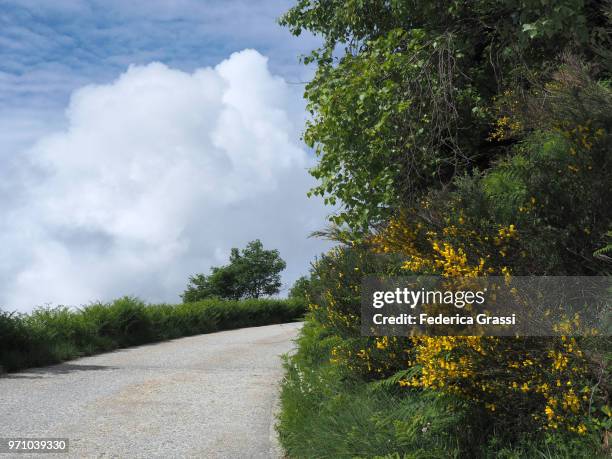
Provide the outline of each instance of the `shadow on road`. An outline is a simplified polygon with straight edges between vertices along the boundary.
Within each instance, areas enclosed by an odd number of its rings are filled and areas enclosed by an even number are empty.
[[[92,365],[80,364],[65,363],[52,366],[31,369],[17,373],[0,375],[0,378],[11,379],[40,379],[54,375],[59,375],[82,371],[99,371],[116,369],[118,367],[99,365]]]

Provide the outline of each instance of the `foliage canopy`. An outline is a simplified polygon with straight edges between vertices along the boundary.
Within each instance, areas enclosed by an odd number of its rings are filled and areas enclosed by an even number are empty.
[[[275,294],[279,292],[281,284],[280,272],[286,268],[286,263],[280,256],[278,250],[265,250],[260,240],[258,239],[248,243],[245,249],[232,248],[228,265],[211,268],[211,275],[197,274],[190,277],[188,286],[182,296],[184,302],[192,302],[214,297],[226,299],[258,298],[262,296]]]
[[[304,61],[316,63],[316,74],[305,90],[312,118],[306,128],[304,139],[317,153],[320,162],[310,171],[320,183],[310,191],[332,204],[342,203],[342,211],[332,218],[336,224],[346,223],[354,229],[366,229],[385,219],[397,206],[406,206],[432,188],[445,188],[458,175],[489,167],[496,159],[505,156],[512,139],[490,138],[489,133],[496,119],[496,99],[507,90],[528,90],[533,79],[544,75],[558,64],[560,51],[568,49],[595,62],[602,61],[598,51],[610,45],[610,36],[601,2],[577,0],[502,0],[449,1],[349,0],[345,1],[301,0],[280,19],[297,36],[305,29],[324,37],[324,46],[313,51]]]

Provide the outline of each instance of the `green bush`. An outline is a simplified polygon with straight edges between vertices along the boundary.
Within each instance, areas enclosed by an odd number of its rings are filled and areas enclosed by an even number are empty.
[[[603,453],[598,453],[598,439],[592,436],[579,438],[559,432],[522,436],[509,442],[505,432],[498,430],[478,405],[461,398],[434,391],[403,391],[398,389],[396,380],[392,378],[372,382],[358,377],[344,367],[330,364],[334,348],[344,340],[316,321],[313,315],[309,314],[298,341],[297,353],[286,359],[286,377],[281,391],[282,410],[279,416],[278,432],[281,443],[289,458],[378,458],[385,459],[418,458],[586,458],[605,457]]]
[[[9,372],[29,367],[51,364],[78,357],[119,348],[203,333],[253,326],[257,326],[294,321],[303,316],[305,309],[304,301],[297,299],[256,299],[233,301],[213,299],[176,305],[166,304],[149,305],[136,298],[124,297],[109,303],[97,303],[75,310],[65,307],[39,308],[28,314],[11,313],[0,311],[0,365]]]
[[[331,334],[310,316],[301,333],[296,354],[286,360],[287,375],[281,392],[282,410],[278,428],[281,442],[289,456],[293,458],[342,457],[370,457],[396,454],[407,451],[411,452],[410,457],[456,457],[461,449],[462,438],[469,437],[469,432],[458,432],[463,426],[461,421],[467,413],[464,404],[448,397],[442,397],[429,393],[405,397],[392,387],[376,383],[368,383],[355,377],[338,366],[329,364],[332,350],[342,339]]]

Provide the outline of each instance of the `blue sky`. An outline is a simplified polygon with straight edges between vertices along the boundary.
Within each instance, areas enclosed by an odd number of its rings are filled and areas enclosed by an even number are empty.
[[[305,35],[296,40],[289,32],[275,23],[276,19],[291,6],[291,1],[171,0],[126,1],[118,0],[89,1],[79,0],[30,0],[8,1],[0,1],[0,42],[1,48],[0,70],[1,74],[0,99],[4,107],[54,107],[65,105],[72,90],[84,84],[105,82],[115,77],[129,65],[160,61],[174,68],[190,71],[198,67],[214,65],[233,52],[252,47],[270,58],[270,68],[272,72],[298,81],[309,73],[298,61],[297,57],[317,44],[316,37]]]
[[[291,5],[291,1],[101,0],[0,0],[0,211],[6,217],[0,223],[0,244],[8,250],[0,262],[0,308],[27,310],[44,303],[77,305],[130,293],[152,301],[176,301],[187,276],[222,262],[231,248],[258,237],[267,245],[278,247],[288,260],[285,287],[307,270],[310,262],[326,245],[306,237],[308,233],[325,225],[326,208],[304,196],[312,181],[305,170],[312,165],[312,155],[299,140],[305,116],[301,92],[312,70],[303,66],[297,58],[317,46],[318,38],[307,35],[296,38],[275,22]]]

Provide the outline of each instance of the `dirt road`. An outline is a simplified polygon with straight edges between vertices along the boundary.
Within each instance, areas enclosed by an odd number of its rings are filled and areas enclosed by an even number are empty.
[[[45,455],[36,457],[136,457],[265,458],[280,456],[273,426],[273,408],[278,396],[278,385],[283,373],[280,355],[291,350],[301,324],[281,324],[201,335],[127,349],[71,361],[60,365],[0,376],[0,437],[65,437],[69,439],[69,455]]]

